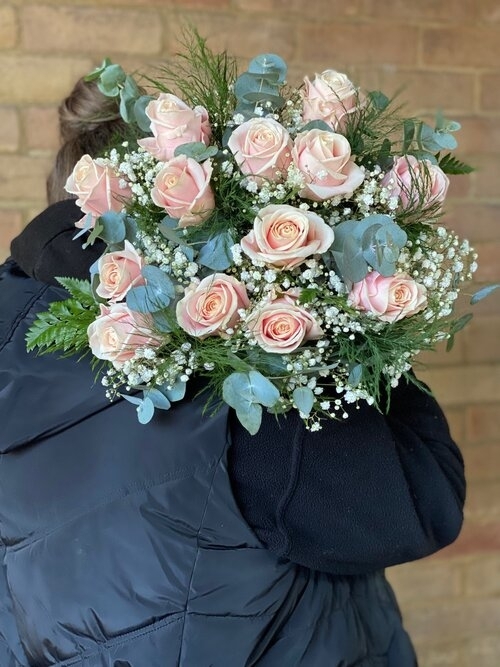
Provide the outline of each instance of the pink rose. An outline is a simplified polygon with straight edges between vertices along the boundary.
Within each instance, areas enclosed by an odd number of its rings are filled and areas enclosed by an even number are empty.
[[[126,201],[131,197],[130,187],[121,185],[122,179],[113,170],[106,159],[101,158],[93,159],[86,153],[76,164],[71,175],[67,179],[65,186],[66,191],[77,196],[76,203],[85,214],[90,214],[93,219],[92,226],[96,225],[95,220],[101,215],[109,211],[114,211],[118,212],[122,210]],[[84,220],[78,222],[75,226],[84,227]]]
[[[411,155],[405,155],[395,159],[392,169],[384,177],[381,184],[389,190],[391,196],[399,198],[400,205],[403,209],[418,205],[426,206],[435,203],[443,204],[449,185],[449,179],[439,166],[433,164],[427,160],[421,161]]]
[[[321,217],[312,211],[304,211],[288,205],[269,205],[260,210],[254,221],[253,230],[241,239],[242,250],[252,259],[264,262],[272,266],[290,269],[302,263],[307,257],[325,252],[333,243],[334,233],[331,227],[325,223]]]
[[[411,277],[403,273],[388,277],[384,277],[376,271],[371,271],[362,281],[354,283],[348,296],[348,302],[356,308],[373,313],[381,320],[387,322],[394,322],[414,314],[424,309],[427,304],[427,292],[425,286],[415,282]]]
[[[279,297],[269,301],[255,311],[247,320],[247,326],[254,336],[259,346],[267,352],[282,354],[287,354],[293,351],[306,341],[320,338],[323,332],[318,324],[308,311],[296,303],[301,290],[290,290]]]
[[[159,342],[152,334],[151,330],[147,326],[147,317],[129,310],[125,303],[114,303],[109,306],[100,305],[100,314],[94,322],[90,324],[87,330],[91,351],[95,357],[112,362],[116,368],[122,367],[125,362],[133,357],[138,347],[158,346]]]
[[[318,129],[314,129],[297,134],[292,151],[293,161],[305,178],[305,186],[299,193],[300,197],[321,201],[340,195],[350,194],[364,181],[364,171],[351,160],[351,148],[349,142],[343,135]]]
[[[234,326],[239,319],[238,309],[248,308],[249,302],[245,286],[233,277],[222,273],[216,273],[206,277],[199,282],[193,281],[185,290],[185,295],[177,304],[176,310],[177,320],[180,326],[191,335],[202,338],[212,335],[227,337],[226,330]]]
[[[98,263],[98,271],[100,281],[96,291],[99,296],[114,303],[123,299],[132,287],[141,284],[146,284],[141,274],[141,270],[144,264],[143,260],[134,247],[129,241],[125,240],[123,250],[106,253],[99,258]]]
[[[344,124],[346,114],[351,113],[358,107],[359,102],[357,90],[345,74],[330,69],[316,75],[312,83],[308,77],[304,77],[304,88],[301,93],[303,103],[302,116],[304,122],[319,120],[324,121],[336,131]]]
[[[286,173],[288,167],[291,163],[291,151],[292,143],[288,131],[279,123],[271,118],[252,118],[243,123],[232,132],[227,145],[234,155],[241,172],[245,175],[252,175],[275,182],[282,180]]]
[[[195,160],[184,155],[180,155],[167,161],[156,177],[151,194],[153,202],[158,206],[165,209],[170,216],[179,220],[179,227],[197,225],[207,219],[215,208],[215,199],[210,184],[212,169],[211,161],[207,160],[200,164]]]
[[[207,110],[201,106],[196,106],[193,110],[174,94],[161,93],[157,99],[150,102],[147,106],[145,112],[151,122],[151,131],[154,136],[139,140],[138,144],[145,149],[160,161],[167,161],[174,157],[174,150],[182,144],[194,142],[201,142],[208,146],[210,141],[211,133]]]

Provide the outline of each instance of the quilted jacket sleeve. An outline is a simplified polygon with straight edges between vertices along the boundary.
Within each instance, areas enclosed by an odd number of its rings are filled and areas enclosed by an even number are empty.
[[[268,415],[258,436],[250,437],[234,417],[231,424],[233,444],[230,453],[230,471],[234,492],[243,515],[264,544],[277,555],[308,567],[337,574],[359,574],[424,557],[444,547],[456,539],[462,525],[465,488],[463,461],[458,448],[451,438],[445,417],[435,399],[411,382],[404,382],[393,392],[389,414],[385,415],[364,403],[357,409],[351,405],[349,418],[342,421],[330,421],[318,434],[306,431],[300,419],[291,413],[279,421]]]

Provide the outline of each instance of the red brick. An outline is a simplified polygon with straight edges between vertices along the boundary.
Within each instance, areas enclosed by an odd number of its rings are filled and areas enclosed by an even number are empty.
[[[459,537],[453,544],[438,552],[431,558],[435,559],[452,558],[460,556],[469,556],[481,554],[495,553],[500,555],[500,522],[476,523],[466,520]]]
[[[429,647],[423,643],[422,646],[416,645],[417,656],[422,667],[470,667],[470,665],[461,661],[466,647],[466,643],[461,643],[454,641],[449,643],[444,643],[434,644]]]
[[[445,27],[441,28],[428,28],[423,31],[422,44],[422,57],[425,65],[438,66],[464,67],[470,68],[487,66],[491,68],[499,67],[500,59],[500,41],[498,37],[498,29],[492,26],[476,27],[466,27],[462,25],[456,28]]]
[[[22,230],[22,215],[20,211],[12,209],[0,209],[0,250],[2,261],[7,256],[10,243],[13,237],[17,235]]]
[[[500,626],[500,598],[495,599],[469,600],[459,600],[443,603],[438,606],[432,603],[416,608],[410,608],[406,610],[406,626],[411,636],[418,641],[423,640],[427,643],[438,643],[455,641],[458,639],[473,639],[480,634],[495,634]]]
[[[472,405],[467,407],[465,413],[466,436],[468,442],[475,443],[490,442],[498,439],[500,432],[500,411],[497,404],[490,403],[483,405]]]
[[[475,281],[481,282],[500,281],[500,241],[489,241],[487,242],[479,242],[474,244],[475,249],[478,254],[478,269],[474,277]]]
[[[469,597],[474,597],[500,595],[500,558],[496,555],[473,560],[464,565],[464,580],[465,594]]]
[[[450,184],[448,192],[448,201],[452,202],[457,200],[462,201],[469,198],[472,192],[474,175],[450,175]],[[475,168],[475,164],[468,160],[464,154],[461,153],[456,155],[457,158]],[[445,224],[447,224],[447,218],[444,218]]]
[[[50,56],[42,57],[21,55],[0,55],[0,104],[5,103],[10,105],[43,104],[58,104],[61,100],[73,86],[78,77],[90,71],[92,61],[88,58],[59,58]]]
[[[14,8],[7,6],[0,7],[0,49],[10,49],[16,46],[18,33],[17,18]]]
[[[498,155],[479,153],[474,153],[469,154],[469,162],[474,165],[476,171],[472,175],[474,193],[476,197],[500,202],[500,190],[499,186],[500,168]]]
[[[125,9],[115,9],[64,6],[60,7],[52,7],[30,5],[22,9],[21,42],[26,52],[52,52],[56,43],[58,51],[75,52],[75,44],[80,52],[84,49],[88,53],[110,55],[117,53],[126,53],[155,54],[161,50],[161,26],[156,12],[136,11]]]
[[[462,154],[479,153],[483,154],[496,153],[500,150],[500,130],[498,120],[493,117],[466,116],[455,119],[461,123],[462,127],[456,136],[459,146],[456,152],[458,158],[458,153]]]
[[[480,104],[482,110],[487,111],[498,112],[500,108],[500,74],[487,73],[480,77]]]
[[[463,114],[473,110],[474,102],[474,88],[475,80],[472,74],[460,72],[437,72],[417,70],[404,70],[392,68],[379,68],[379,88],[391,96],[399,90],[398,100],[404,104],[403,112],[416,115],[429,114],[434,117],[435,112],[440,108],[447,117],[455,113]]]
[[[452,201],[448,207],[448,213],[446,219],[446,224],[448,228],[452,229],[462,237],[467,238],[473,243],[477,241],[486,241],[495,240],[500,238],[500,204],[488,204],[475,201],[470,203],[466,202],[456,203]]]
[[[468,521],[474,523],[491,523],[500,521],[500,479],[486,482],[478,482],[472,481],[468,483],[467,498],[465,508],[465,516]]]
[[[500,402],[500,364],[496,365],[473,365],[449,368],[449,367],[432,368],[419,373],[422,380],[428,383],[440,402],[445,406],[472,404],[487,402]]]
[[[456,566],[447,562],[426,559],[410,563],[387,569],[386,573],[391,584],[394,588],[398,599],[402,604],[447,598],[453,598],[461,595],[461,570]]]
[[[481,636],[476,637],[465,649],[464,654],[465,665],[469,666],[486,667],[498,667],[500,652],[500,638],[497,632],[494,635],[485,637]]]
[[[387,24],[367,23],[342,23],[331,20],[318,23],[304,23],[298,34],[299,58],[314,63],[323,64],[323,69],[331,67],[345,71],[354,65],[395,64],[399,67],[415,65],[417,58],[418,32],[415,28],[401,24],[391,24],[389,37]]]
[[[496,481],[500,476],[500,434],[497,434],[494,444],[488,445],[480,445],[465,447],[462,448],[465,462],[467,478],[469,482]]]
[[[27,202],[40,201],[45,199],[45,180],[51,164],[52,160],[45,158],[32,158],[21,156],[0,156],[0,199],[15,201]]]
[[[462,337],[464,343],[465,361],[472,363],[477,363],[500,362],[500,315],[492,315],[488,317],[474,317],[464,331]]]
[[[469,20],[475,16],[475,0],[461,0],[453,5],[453,11],[450,10],[449,3],[432,0],[420,0],[416,2],[407,2],[407,0],[384,0],[383,4],[376,0],[363,0],[362,7],[363,15],[386,21],[389,16],[393,20],[401,20],[407,22],[435,22],[456,23]]]
[[[29,107],[22,110],[21,115],[25,141],[28,150],[54,151],[59,145],[58,123],[57,108],[55,107]]]
[[[18,115],[15,108],[0,107],[0,152],[8,153],[15,152],[19,149],[19,144],[20,136]]]
[[[233,5],[239,12],[248,13],[267,13],[274,14],[279,12],[283,12],[287,15],[299,14],[299,18],[302,19],[304,15],[304,0],[252,0],[252,3],[247,0],[233,0]],[[314,0],[314,10],[309,14],[308,19],[310,22],[328,20],[334,17],[339,18],[357,16],[360,12],[364,0],[350,0],[350,2],[345,2],[342,0]]]
[[[278,54],[288,62],[295,52],[296,28],[286,16],[279,19],[270,18],[263,22],[259,22],[257,30],[255,19],[244,14],[212,13],[193,12],[190,16],[190,20],[196,25],[203,27],[202,32],[207,41],[208,47],[217,52],[226,50],[235,57],[241,59],[243,70],[249,59],[261,53],[272,51]],[[164,31],[168,41],[169,51],[173,53],[180,51],[177,39],[181,32],[184,20],[182,16],[167,14],[164,18]]]

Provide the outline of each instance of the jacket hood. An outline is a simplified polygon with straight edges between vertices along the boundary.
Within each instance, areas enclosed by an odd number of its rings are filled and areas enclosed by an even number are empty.
[[[82,217],[82,212],[73,199],[66,199],[51,205],[34,218],[19,235],[11,242],[11,256],[25,274],[42,282],[52,285],[59,285],[55,277],[62,276],[70,276],[83,279],[88,278],[90,266],[97,260],[104,250],[104,244],[99,241],[83,250],[81,239],[73,240],[78,230],[74,226]]]

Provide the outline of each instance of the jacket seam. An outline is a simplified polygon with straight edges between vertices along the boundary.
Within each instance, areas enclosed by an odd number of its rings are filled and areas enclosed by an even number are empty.
[[[101,509],[110,504],[132,495],[148,490],[172,480],[176,480],[192,476],[197,470],[206,469],[206,465],[202,465],[192,468],[183,468],[163,476],[159,479],[151,481],[150,483],[141,485],[135,484],[125,493],[114,496],[108,496],[105,500],[98,504],[93,506],[82,512],[75,514],[51,530],[37,533],[29,538],[13,545],[4,544],[6,551],[11,552],[19,551],[28,546],[57,532],[77,520],[85,516]],[[212,467],[216,468],[219,462],[213,461],[208,466],[209,470]]]
[[[0,353],[6,345],[10,342],[20,325],[34,305],[43,295],[49,288],[48,284],[38,289],[27,302],[25,306],[17,315],[12,324],[10,331],[4,340],[0,344]]]
[[[294,435],[292,442],[292,455],[290,467],[290,474],[288,484],[276,510],[276,523],[279,533],[283,536],[284,542],[282,553],[283,557],[288,557],[292,548],[290,535],[287,529],[285,516],[297,487],[302,456],[302,447],[304,435],[300,424]]]
[[[190,600],[191,588],[198,559],[201,548],[200,541],[200,533],[204,523],[209,503],[212,493],[216,474],[222,459],[227,449],[228,443],[227,432],[222,450],[214,467],[210,482],[210,486],[207,494],[205,503],[196,535],[196,550],[186,591],[186,599],[179,643],[179,651],[176,664],[180,667],[183,654],[184,637],[186,628],[186,618],[190,613],[188,607]]]

